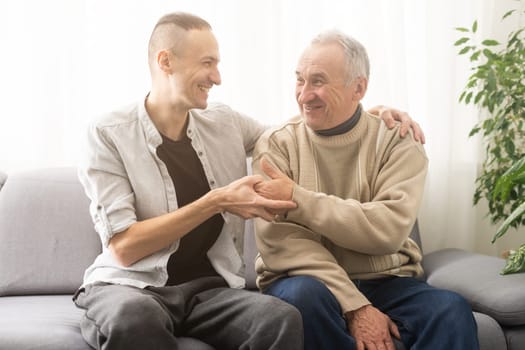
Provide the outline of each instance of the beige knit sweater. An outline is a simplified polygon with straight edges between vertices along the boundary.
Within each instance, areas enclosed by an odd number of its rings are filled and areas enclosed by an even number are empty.
[[[257,281],[259,288],[264,289],[275,280],[284,276],[310,275],[325,283],[340,303],[343,313],[355,310],[370,303],[353,284],[352,279],[370,279],[387,276],[417,276],[422,273],[420,248],[408,236],[416,218],[422,195],[428,161],[422,145],[409,136],[401,139],[398,126],[389,130],[379,118],[363,112],[357,125],[345,134],[326,137],[317,135],[297,117],[278,129],[270,130],[261,137],[254,151],[254,173],[260,173],[260,159],[264,157],[295,181],[293,200],[297,202],[298,208],[288,212],[287,216],[270,223],[260,219],[256,219],[256,241],[260,253],[256,260]]]

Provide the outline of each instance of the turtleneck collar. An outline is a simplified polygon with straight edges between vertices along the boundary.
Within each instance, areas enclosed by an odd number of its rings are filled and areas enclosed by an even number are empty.
[[[342,123],[334,127],[329,129],[319,130],[315,131],[316,134],[320,136],[331,136],[340,135],[345,133],[353,129],[358,122],[360,118],[362,108],[360,103],[352,117],[348,119]]]

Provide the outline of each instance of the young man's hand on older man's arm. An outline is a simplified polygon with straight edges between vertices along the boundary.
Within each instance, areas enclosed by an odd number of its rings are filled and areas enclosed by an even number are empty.
[[[401,137],[404,137],[408,132],[409,128],[412,128],[415,140],[425,144],[425,136],[419,124],[410,117],[407,112],[401,111],[394,108],[389,107],[381,105],[368,109],[368,113],[379,116],[384,121],[388,128],[394,127],[394,121],[398,121],[401,123],[400,132]]]

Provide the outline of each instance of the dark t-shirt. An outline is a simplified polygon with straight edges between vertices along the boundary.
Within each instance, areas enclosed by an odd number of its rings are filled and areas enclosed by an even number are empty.
[[[195,228],[181,239],[178,250],[170,256],[167,269],[169,277],[166,285],[177,285],[203,276],[218,276],[206,254],[215,242],[223,227],[224,221],[220,214],[216,214]],[[174,141],[162,135],[163,142],[156,150],[158,156],[165,163],[176,190],[178,206],[181,207],[192,202],[201,197],[210,190],[202,165],[195,151],[191,145],[191,140],[185,136],[182,140]]]

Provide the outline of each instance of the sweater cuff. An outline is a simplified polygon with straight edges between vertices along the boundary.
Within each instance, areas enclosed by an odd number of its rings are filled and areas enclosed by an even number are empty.
[[[309,191],[296,184],[295,184],[292,195],[292,200],[297,203],[297,208],[293,209],[289,211],[283,215],[279,215],[276,217],[276,221],[279,222],[287,221],[302,224],[304,220],[303,219],[305,214],[302,208],[307,208],[309,200],[310,200]]]

